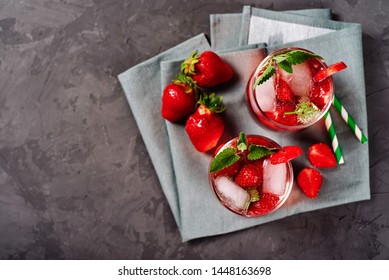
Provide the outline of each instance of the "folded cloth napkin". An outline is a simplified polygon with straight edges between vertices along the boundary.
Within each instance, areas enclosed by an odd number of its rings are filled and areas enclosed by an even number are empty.
[[[234,48],[241,45],[240,41],[240,37],[242,25],[242,13],[236,13],[232,14],[210,14],[210,23],[211,27],[210,34],[211,47],[215,50],[224,50]],[[294,14],[316,18],[327,19],[328,21],[331,17],[331,13],[330,9],[304,9],[300,10],[284,11],[286,13]],[[244,14],[246,21],[247,14],[251,9],[247,7]],[[262,41],[266,43],[266,40]]]
[[[369,198],[368,146],[359,144],[346,125],[342,124],[340,118],[333,114],[334,120],[347,163],[332,170],[322,171],[325,179],[319,198],[314,201],[306,198],[295,185],[288,201],[279,211],[265,217],[249,219],[235,215],[221,206],[212,193],[207,177],[211,155],[197,152],[191,145],[183,125],[166,122],[160,117],[161,91],[178,73],[180,61],[196,49],[200,51],[210,47],[205,40],[204,34],[190,40],[122,73],[119,78],[136,120],[184,241],[201,237],[226,233],[265,223],[294,214]],[[235,78],[229,84],[218,89],[217,93],[223,96],[227,110],[223,116],[228,124],[223,140],[237,135],[240,130],[250,134],[261,134],[272,138],[282,145],[297,144],[306,150],[310,144],[318,142],[328,142],[328,137],[322,122],[313,127],[294,134],[271,131],[260,126],[250,116],[245,99],[245,90],[248,78],[256,66],[264,57],[268,51],[290,45],[311,49],[321,55],[330,63],[343,60],[350,68],[336,75],[335,85],[339,97],[364,131],[367,131],[365,94],[364,89],[360,26],[353,24],[345,24],[326,20],[328,10],[322,11],[321,16],[309,17],[309,11],[302,11],[303,15],[289,11],[287,13],[267,11],[244,6],[240,21],[236,14],[211,16],[211,40],[215,44],[214,49],[229,49],[219,54],[234,68]],[[288,39],[289,31],[282,35],[282,27],[275,41],[256,37],[256,31],[260,32],[264,22],[273,23],[281,22],[299,27],[299,32],[306,32],[306,40],[293,41],[295,37]],[[303,156],[296,163],[297,167],[309,164]],[[254,43],[268,42],[268,49]],[[238,31],[238,23],[240,31],[228,34],[227,30]],[[262,20],[260,27],[255,25]],[[218,36],[220,32],[227,35]],[[317,25],[321,26],[315,31]]]

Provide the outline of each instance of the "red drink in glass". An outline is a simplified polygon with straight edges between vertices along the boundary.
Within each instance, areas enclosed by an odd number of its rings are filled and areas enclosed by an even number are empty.
[[[293,182],[293,173],[292,164],[289,162],[273,165],[270,161],[270,154],[259,159],[251,160],[248,157],[249,150],[246,151],[239,153],[240,159],[230,167],[214,172],[209,172],[209,179],[212,190],[222,205],[231,211],[239,215],[247,217],[256,217],[265,215],[274,212],[282,206],[288,197],[292,188]],[[251,186],[250,187],[239,185],[238,178],[239,174],[246,165],[255,165],[259,171],[261,179],[255,187]],[[256,135],[247,135],[247,148],[253,144],[269,149],[273,149],[274,151],[283,150],[283,148],[275,142],[267,137]],[[236,137],[226,143],[219,148],[211,161],[212,162],[217,155],[226,149],[231,148],[238,150],[238,143],[239,137]],[[252,198],[257,195],[256,199]]]
[[[247,93],[248,102],[255,116],[263,123],[269,127],[276,130],[289,130],[294,131],[309,127],[321,119],[330,108],[333,98],[334,91],[332,77],[328,77],[320,82],[315,82],[313,78],[319,71],[327,67],[323,60],[318,57],[307,58],[304,62],[292,65],[293,72],[289,73],[282,68],[277,63],[273,63],[275,70],[273,75],[263,83],[255,86],[257,79],[263,74],[267,67],[274,59],[278,55],[297,50],[313,54],[311,51],[298,48],[287,48],[272,53],[265,58],[256,69],[248,82]],[[300,114],[303,106],[307,107],[311,114]]]

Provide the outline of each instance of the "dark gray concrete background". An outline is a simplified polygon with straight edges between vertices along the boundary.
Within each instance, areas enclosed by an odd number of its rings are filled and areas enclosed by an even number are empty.
[[[150,1],[100,0],[36,0],[22,1],[0,0],[0,259],[266,259],[389,259],[389,124],[387,120],[389,101],[389,1],[346,0],[320,1],[296,0],[232,1],[190,1],[168,0]],[[368,113],[371,181],[371,200],[293,216],[282,220],[234,233],[182,243],[178,231],[128,104],[117,79],[119,73],[181,42],[202,32],[209,34],[209,14],[214,13],[240,13],[244,4],[275,10],[330,7],[336,20],[362,23]]]

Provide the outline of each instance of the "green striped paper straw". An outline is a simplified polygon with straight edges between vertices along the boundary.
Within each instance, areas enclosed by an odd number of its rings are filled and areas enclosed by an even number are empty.
[[[333,104],[336,109],[341,115],[343,119],[348,125],[354,133],[355,135],[362,144],[366,143],[368,140],[361,130],[355,122],[353,118],[352,118],[336,96],[334,96],[333,103]]]
[[[341,149],[335,130],[330,113],[328,110],[324,116],[325,125],[329,134],[333,150],[338,164],[343,164],[344,162],[344,160]]]

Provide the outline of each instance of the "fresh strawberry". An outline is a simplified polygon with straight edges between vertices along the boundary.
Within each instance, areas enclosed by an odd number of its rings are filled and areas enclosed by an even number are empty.
[[[205,51],[199,55],[196,50],[192,55],[181,64],[181,69],[184,74],[192,77],[193,79],[199,87],[213,87],[220,84],[224,83],[230,80],[233,76],[233,70],[227,63],[222,60],[222,58],[215,53],[211,51]]]
[[[283,78],[279,75],[277,78],[276,89],[276,97],[278,101],[284,102],[288,102],[292,104],[296,103],[295,102],[295,97],[286,81],[282,79]]]
[[[241,166],[241,161],[238,161],[229,166],[220,170],[215,173],[215,177],[222,176],[234,177],[239,171]]]
[[[324,68],[318,72],[314,75],[313,79],[315,82],[319,82],[336,73],[347,68],[347,65],[343,62],[338,62],[334,64],[329,66],[326,68]]]
[[[310,198],[316,198],[320,190],[322,183],[322,176],[320,172],[315,169],[307,167],[306,167],[300,171],[297,177],[297,182],[299,186],[306,196]]]
[[[238,173],[235,178],[235,183],[242,187],[243,188],[256,188],[260,186],[261,186],[263,178],[261,170],[254,164],[250,163],[246,163],[246,164],[242,166],[242,167]]]
[[[327,144],[322,143],[318,143],[309,147],[308,152],[308,158],[310,162],[314,167],[319,168],[332,168],[336,167],[337,163],[335,156],[331,149]]]
[[[284,149],[277,152],[278,153],[272,154],[270,157],[270,161],[272,165],[276,164],[285,163],[298,157],[303,153],[302,149],[298,146],[286,146],[282,148]]]
[[[196,102],[197,102],[195,90],[187,81],[183,75],[179,75],[179,79],[175,80],[170,84],[166,86],[163,92],[162,99],[162,107],[161,111],[162,117],[171,122],[176,122],[181,120],[193,113],[196,108]]]
[[[279,200],[279,197],[273,194],[269,193],[262,193],[259,200],[250,204],[247,214],[250,216],[255,216],[268,213],[275,208]]]
[[[190,116],[186,122],[186,131],[194,147],[200,152],[204,152],[208,151],[216,146],[222,135],[224,131],[224,119],[217,114],[221,112],[226,108],[220,104],[222,97],[216,97],[214,93],[207,95],[202,95],[197,103],[201,105],[197,109],[195,113]]]
[[[331,95],[328,93],[331,92],[332,83],[329,79],[325,79],[320,82],[316,83],[314,83],[311,89],[309,94],[309,98],[313,103],[317,107],[322,110],[327,104],[331,102],[330,97],[331,99]]]

